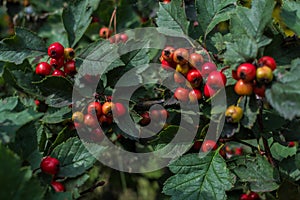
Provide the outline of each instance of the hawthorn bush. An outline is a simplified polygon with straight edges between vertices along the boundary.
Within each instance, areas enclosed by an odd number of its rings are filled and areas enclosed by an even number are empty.
[[[298,144],[300,140],[300,45],[300,2],[291,0],[166,0],[162,1],[142,0],[77,0],[73,1],[53,0],[34,0],[12,1],[6,0],[0,10],[1,19],[0,68],[1,105],[0,110],[0,199],[59,199],[192,199],[210,200],[233,199],[274,199],[295,200],[300,198],[300,150]],[[96,148],[100,152],[105,150],[101,143],[106,137],[118,147],[137,154],[156,151],[167,146],[181,128],[181,121],[193,124],[192,116],[198,118],[197,123],[184,130],[187,136],[193,131],[197,134],[187,145],[184,155],[175,156],[165,168],[157,169],[155,161],[141,164],[156,170],[139,173],[130,173],[130,162],[120,171],[111,168],[96,159],[86,147]],[[129,105],[114,101],[113,93],[117,81],[130,70],[138,67],[138,74],[120,86],[125,89],[142,83],[146,80],[154,82],[138,88],[131,97]],[[155,126],[147,132],[154,133],[153,137],[141,138],[131,133],[150,124]],[[118,127],[120,119],[125,116],[135,123],[127,126],[125,130]],[[75,84],[85,91],[79,94],[82,100],[74,101]],[[197,105],[198,112],[182,110],[182,104]],[[226,107],[213,105],[213,101],[223,95]],[[149,73],[150,62],[162,66],[154,73]],[[164,81],[176,81],[172,89],[164,87]],[[139,35],[135,28],[151,28]],[[186,35],[187,46],[177,44]],[[97,83],[95,92],[89,86]],[[209,129],[214,133],[212,138],[208,137]],[[144,48],[130,49],[137,44]],[[83,137],[78,130],[89,133]],[[156,104],[161,105],[150,110]],[[163,34],[163,38],[156,35]]]

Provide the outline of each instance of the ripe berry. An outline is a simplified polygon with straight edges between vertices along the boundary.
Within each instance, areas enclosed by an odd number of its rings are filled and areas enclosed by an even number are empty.
[[[106,115],[111,113],[112,106],[112,102],[105,102],[102,106],[102,112],[105,116]]]
[[[251,81],[255,79],[256,73],[256,67],[250,63],[242,63],[242,64],[238,66],[237,71],[237,76],[239,79],[243,79],[245,81]]]
[[[241,96],[246,96],[244,95],[248,96],[252,94],[253,92],[253,84],[250,82],[245,82],[244,80],[240,79],[241,80],[237,81],[234,87],[234,91],[237,92],[235,93]]]
[[[120,117],[124,115],[125,115],[126,111],[126,110],[125,106],[121,103],[116,103],[112,104],[112,106],[113,114],[118,117]]]
[[[163,0],[163,3],[166,4],[170,3],[172,1],[170,0]]]
[[[102,27],[99,32],[99,36],[102,38],[107,39],[105,38],[109,38],[112,32],[109,28],[105,27]]]
[[[189,53],[187,49],[183,48],[178,48],[180,49],[175,50],[173,56],[173,58],[174,62],[179,63],[177,64],[183,65],[187,63],[189,58]]]
[[[53,181],[52,180],[51,185],[56,192],[64,192],[65,190],[65,188],[63,184],[59,182],[55,181]]]
[[[250,200],[259,200],[260,199],[259,195],[255,192],[251,191],[248,195]]]
[[[84,117],[84,124],[90,127],[95,128],[98,126],[98,122],[97,118],[90,114],[86,114]]]
[[[193,147],[194,150],[200,150],[202,143],[202,142],[197,140],[197,141],[194,142]]]
[[[178,100],[183,102],[187,102],[189,99],[189,91],[187,89],[180,87],[176,89],[174,95],[174,97]]]
[[[239,147],[235,149],[235,155],[242,155],[243,153],[243,147]]]
[[[59,42],[55,42],[51,44],[48,48],[48,56],[52,58],[58,59],[64,56],[64,49],[63,44],[62,46]]]
[[[51,66],[46,62],[40,62],[36,67],[35,72],[36,74],[46,76],[46,75],[50,75],[52,70]]]
[[[232,78],[236,80],[240,80],[239,79],[237,75],[237,71],[236,70],[232,70]]]
[[[212,150],[216,150],[218,146],[217,145],[215,141],[211,140],[207,140],[205,141],[204,141],[201,147],[202,151],[205,152]]]
[[[247,195],[249,194],[242,194],[239,199],[240,200],[251,200],[249,196]]]
[[[254,86],[253,92],[260,97],[265,97],[266,86],[264,85],[255,85],[255,88]]]
[[[67,61],[64,65],[64,72],[69,75],[73,75],[76,74],[76,70],[75,61],[73,60],[69,60],[71,61]]]
[[[273,74],[272,69],[267,66],[261,66],[263,67],[259,67],[256,71],[256,78],[258,82],[265,83],[265,84],[270,83],[273,79]]]
[[[294,147],[295,146],[295,142],[292,141],[288,143],[288,147]]]
[[[100,117],[102,113],[102,107],[101,103],[97,102],[92,102],[88,104],[87,110],[88,114],[92,114],[94,113],[98,116],[96,117]]]
[[[60,162],[55,158],[48,156],[43,158],[40,164],[40,169],[41,167],[42,172],[53,175],[57,174],[59,170],[59,166]]]
[[[216,93],[216,92],[217,91],[212,88],[207,84],[205,84],[204,87],[204,95],[206,98],[210,98],[212,96]]]
[[[201,73],[203,77],[207,77],[211,72],[216,71],[217,71],[217,67],[214,63],[210,62],[207,62],[203,64],[201,68]]]
[[[194,89],[193,90],[189,92],[189,98],[190,102],[198,102],[198,99],[199,101],[202,97],[202,95],[200,91],[201,90]]]
[[[173,56],[174,54],[175,48],[168,46],[166,47],[165,47],[161,54],[162,57],[165,61],[170,62],[173,60]]]
[[[50,62],[51,67],[58,69],[60,69],[64,64],[64,59],[62,56],[61,58],[55,59],[56,58],[52,58],[51,57]]]
[[[92,131],[90,135],[90,139],[94,142],[101,142],[104,138],[104,133],[101,128],[97,128],[93,130]]]
[[[199,87],[202,81],[202,76],[200,71],[196,69],[191,69],[193,70],[189,70],[187,74],[187,79],[190,83],[193,88]]]
[[[230,123],[237,123],[242,119],[243,115],[243,111],[241,107],[233,105],[232,105],[228,107],[225,113],[226,119],[227,122]]]
[[[122,41],[124,44],[128,39],[128,38],[127,34],[123,33],[120,35],[121,42]]]
[[[164,119],[167,119],[169,115],[168,111],[164,109],[160,109],[162,110],[151,110],[149,114],[149,115],[151,119],[152,120],[156,121],[160,121]]]
[[[142,118],[139,122],[139,123],[141,126],[145,126],[149,124],[151,121],[151,120],[150,116],[148,112],[146,112],[141,115]]]
[[[75,111],[72,115],[72,119],[75,123],[76,122],[82,123],[84,120],[84,114],[82,112],[78,111],[76,113]]]
[[[184,65],[177,64],[176,69],[176,71],[184,75],[186,75],[188,73],[189,69],[189,68],[188,64],[184,64]]]
[[[192,53],[191,55],[190,53],[189,59],[189,63],[191,67],[194,67],[200,70],[204,60],[202,56],[203,55],[201,55],[197,53]]]
[[[66,76],[64,72],[58,69],[55,69],[52,74],[52,76],[58,76],[65,77]]]
[[[186,80],[184,76],[180,73],[176,71],[174,74],[174,81],[177,83],[184,83]]]
[[[112,116],[102,115],[101,115],[99,119],[98,119],[101,125],[102,126],[106,126],[112,124],[113,120]]]
[[[276,68],[276,63],[274,59],[272,57],[268,56],[264,56],[262,57],[258,60],[258,62],[259,66],[263,66],[265,65],[271,68],[273,72]]]
[[[173,68],[171,64],[167,61],[166,60],[162,60],[161,63],[161,67],[166,70],[171,70]]]
[[[64,58],[67,60],[72,60],[75,56],[75,52],[73,48],[65,48],[64,51]]]
[[[227,81],[227,79],[225,75],[221,72],[217,71],[214,71],[210,73],[207,78],[207,82],[206,82],[211,88],[215,89],[219,89],[225,86]]]

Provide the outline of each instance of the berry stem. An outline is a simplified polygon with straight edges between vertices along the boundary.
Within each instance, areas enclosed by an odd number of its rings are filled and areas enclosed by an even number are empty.
[[[88,193],[93,192],[96,188],[104,185],[105,183],[105,181],[101,181],[97,183],[91,187],[81,192],[80,191],[80,196],[82,196]]]
[[[117,7],[115,7],[110,19],[109,25],[108,29],[111,30],[112,22],[114,20],[116,15]],[[108,34],[107,37],[106,39],[108,39]],[[116,32],[116,30],[113,31]]]

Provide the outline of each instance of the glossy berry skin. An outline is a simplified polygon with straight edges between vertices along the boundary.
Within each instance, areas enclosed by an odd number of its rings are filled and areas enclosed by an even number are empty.
[[[51,57],[50,62],[51,67],[58,69],[61,69],[59,68],[63,67],[64,63],[64,59],[62,56],[61,58],[55,59],[56,58],[52,58]]]
[[[252,94],[253,92],[253,84],[251,82],[247,82],[241,79],[238,81],[237,81],[234,87],[234,91],[237,92],[235,93],[241,96],[248,96]]]
[[[259,195],[255,192],[251,191],[248,195],[250,200],[259,200],[260,199]]]
[[[63,44],[62,46],[59,42],[55,42],[51,44],[48,48],[48,56],[52,58],[58,59],[64,56],[64,49]]]
[[[72,116],[72,121],[82,123],[84,120],[84,114],[82,112],[78,111],[77,111],[73,113]]]
[[[99,120],[99,121],[101,125],[102,126],[106,126],[112,124],[113,120],[112,116],[102,115],[101,115],[98,120]]]
[[[112,32],[108,27],[102,27],[99,32],[99,35],[100,37],[105,39],[110,37]]]
[[[182,102],[187,102],[189,99],[189,90],[188,90],[184,88],[180,87],[176,89],[174,95],[174,97],[178,100]]]
[[[164,48],[161,54],[162,58],[166,61],[169,62],[173,61],[173,57],[175,49],[176,48],[170,47],[172,46],[168,46]]]
[[[226,121],[229,123],[237,123],[242,119],[243,115],[243,111],[241,107],[233,105],[232,105],[228,107],[225,113]]]
[[[187,75],[187,79],[193,88],[199,87],[202,82],[202,76],[200,71],[196,69],[192,69],[188,71]]]
[[[105,116],[106,115],[111,113],[112,106],[112,102],[105,102],[102,106],[102,112]]]
[[[69,60],[71,61],[67,61],[64,65],[64,72],[69,75],[73,75],[76,74],[77,71],[76,70],[75,61],[73,60]]]
[[[102,107],[101,103],[97,102],[92,102],[88,104],[87,110],[88,114],[93,114],[95,113],[97,117],[100,117],[102,113]]]
[[[56,175],[57,174],[59,170],[59,166],[60,162],[55,158],[48,156],[43,158],[40,164],[40,169],[41,167],[42,172],[52,175]]]
[[[145,126],[149,124],[150,124],[151,120],[150,116],[148,112],[144,112],[146,113],[141,114],[142,119],[139,121],[139,123],[141,126]]]
[[[189,63],[191,67],[194,67],[198,69],[201,69],[201,67],[203,63],[204,59],[203,59],[202,55],[201,55],[197,53],[192,53],[191,55],[190,53],[189,59]]]
[[[258,86],[256,85],[253,90],[253,91],[257,96],[261,97],[265,97],[265,93],[266,89],[265,85]]]
[[[215,89],[219,89],[225,86],[227,81],[227,79],[225,75],[221,72],[217,71],[214,71],[210,73],[207,78],[207,82],[206,82],[211,88]]]
[[[55,69],[52,74],[52,76],[58,76],[65,77],[66,76],[64,72],[58,69]]]
[[[56,192],[64,192],[65,190],[65,188],[63,184],[59,182],[55,181],[53,181],[52,180],[51,185]]]
[[[205,141],[204,141],[201,147],[201,148],[203,152],[207,152],[211,150],[216,150],[218,147],[215,141],[211,140],[207,140]]]
[[[235,149],[235,155],[242,155],[243,153],[243,148],[241,147],[239,147]]]
[[[188,64],[184,64],[184,65],[177,64],[176,69],[176,71],[184,75],[186,75],[188,73],[189,69],[189,68]]]
[[[198,99],[199,101],[202,97],[202,94],[200,90],[196,89],[194,89],[190,91],[189,94],[189,101],[194,103],[198,102]]]
[[[263,67],[259,67],[256,71],[256,78],[258,82],[268,84],[266,83],[270,83],[273,79],[273,74],[272,69],[267,66],[261,66]]]
[[[184,76],[180,73],[176,71],[174,74],[174,81],[177,83],[184,83],[186,80]]]
[[[84,117],[84,123],[85,125],[90,127],[92,128],[96,128],[98,125],[98,121],[96,117],[95,117],[91,114],[86,114]]]
[[[292,142],[288,142],[288,147],[294,147],[295,146],[295,142],[291,141]]]
[[[213,96],[216,92],[217,91],[212,88],[207,84],[205,84],[204,87],[204,96],[207,98],[209,98]]]
[[[181,65],[187,64],[189,59],[189,53],[187,49],[183,48],[179,48],[175,50],[173,56],[173,58],[174,62],[175,62]]]
[[[123,43],[127,42],[128,38],[127,34],[123,33],[120,35],[120,38]]]
[[[239,199],[240,200],[251,200],[249,196],[247,195],[249,194],[242,194]]]
[[[125,106],[121,103],[116,102],[118,103],[113,103],[112,106],[113,114],[118,117],[124,116],[126,114],[126,110]]]
[[[73,48],[65,48],[64,51],[64,58],[67,60],[72,60],[75,56],[75,52]]]
[[[217,67],[214,63],[210,62],[207,62],[203,64],[201,68],[201,72],[202,76],[206,78],[211,72],[216,71],[217,71]]]
[[[36,74],[44,76],[50,75],[52,70],[51,66],[46,62],[40,62],[36,67],[35,72]]]
[[[236,80],[240,80],[239,79],[237,75],[237,71],[236,70],[232,70],[232,78]]]
[[[259,66],[263,66],[265,65],[272,69],[273,72],[276,68],[276,63],[274,59],[272,57],[268,56],[264,56],[262,57],[258,60],[258,62]]]
[[[250,63],[242,63],[242,64],[238,66],[237,71],[237,75],[238,79],[242,79],[242,80],[250,82],[251,81],[255,79],[256,75],[256,67]]]
[[[172,66],[168,61],[164,60],[162,60],[161,63],[161,67],[166,70],[168,70],[166,71],[172,70],[173,67]]]

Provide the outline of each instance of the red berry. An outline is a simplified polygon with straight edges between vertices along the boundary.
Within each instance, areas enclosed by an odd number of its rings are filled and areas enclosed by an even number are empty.
[[[64,72],[62,70],[56,69],[55,69],[52,74],[52,76],[58,76],[65,77],[66,76]]]
[[[266,89],[265,85],[261,85],[261,86],[256,85],[253,89],[253,92],[260,97],[265,97],[265,93]]]
[[[256,75],[256,67],[250,63],[242,63],[242,64],[238,66],[237,71],[237,76],[239,79],[243,79],[245,81],[251,81],[255,79]]]
[[[76,74],[76,70],[75,61],[73,60],[69,60],[71,61],[67,61],[64,65],[64,72],[69,75],[73,75]]]
[[[52,180],[51,185],[56,192],[64,192],[65,190],[65,188],[63,184],[59,182],[55,181],[53,181]]]
[[[207,78],[207,83],[211,88],[215,89],[219,89],[225,86],[227,81],[227,79],[225,75],[221,72],[217,71],[214,71],[210,73]]]
[[[200,91],[201,90],[194,89],[193,90],[189,92],[189,98],[190,102],[198,102],[198,99],[199,101],[202,97],[202,95]]]
[[[43,158],[40,164],[40,169],[41,167],[42,172],[53,175],[57,174],[59,170],[59,166],[60,162],[55,158],[48,156]]]
[[[189,99],[189,91],[187,89],[180,87],[176,89],[174,95],[174,97],[178,100],[183,102],[187,102]]]
[[[104,133],[101,128],[97,128],[95,129],[91,132],[90,139],[94,142],[101,142],[104,138]]]
[[[255,192],[251,191],[248,195],[249,196],[249,200],[259,200],[260,199],[259,195]]]
[[[193,145],[193,149],[196,150],[200,150],[202,142],[200,141],[195,141]]]
[[[165,47],[161,54],[161,56],[165,61],[170,62],[173,60],[173,56],[174,54],[175,48],[168,46],[166,47]]]
[[[50,62],[51,67],[58,69],[60,69],[64,64],[64,57],[60,57],[62,58],[54,59],[56,58],[52,58],[51,57]]]
[[[38,106],[40,105],[40,101],[38,100],[34,100],[35,105]]]
[[[84,117],[84,124],[90,127],[95,128],[98,126],[98,122],[97,118],[90,114],[86,114]]]
[[[245,82],[244,80],[240,79],[241,80],[237,81],[234,87],[234,91],[237,92],[235,93],[241,96],[248,96],[252,94],[253,92],[253,84],[250,82]]]
[[[187,79],[190,83],[193,88],[199,87],[202,81],[202,76],[200,71],[196,69],[192,69],[188,71],[187,75]]]
[[[125,43],[128,39],[128,38],[127,34],[124,34],[124,33],[120,35],[120,38],[123,43]]]
[[[217,70],[217,66],[213,63],[211,62],[207,62],[203,64],[201,68],[201,73],[203,77],[207,77],[210,73]]]
[[[295,142],[292,141],[288,143],[288,147],[294,147],[295,146]]]
[[[46,76],[46,75],[50,75],[52,70],[51,66],[46,62],[40,62],[36,67],[35,72],[36,74]]]
[[[201,55],[197,53],[194,53],[190,54],[189,58],[189,62],[191,67],[194,67],[200,70],[204,60],[202,56],[203,55]]]
[[[64,49],[63,44],[62,46],[59,42],[55,42],[51,44],[48,48],[48,53],[49,57],[53,58],[58,59],[64,56]]]
[[[204,141],[201,147],[202,151],[205,152],[212,150],[216,150],[218,146],[217,145],[215,141],[211,140],[207,140],[205,141]]]
[[[184,76],[180,73],[176,71],[175,70],[174,77],[174,81],[177,83],[184,83],[186,80]]]
[[[171,70],[173,68],[171,64],[167,61],[166,60],[162,60],[161,63],[161,67],[166,70]]]
[[[216,93],[216,92],[217,91],[212,88],[207,84],[205,84],[204,87],[204,95],[206,98],[210,98],[212,96]]]
[[[107,39],[105,38],[109,38],[112,32],[109,28],[105,27],[102,27],[99,32],[99,36],[102,38]]]
[[[98,116],[96,117],[100,117],[102,113],[102,107],[101,103],[97,102],[92,102],[88,104],[87,110],[88,114],[92,114],[94,113]]]
[[[139,122],[139,123],[141,126],[145,126],[149,124],[151,121],[151,120],[150,116],[148,112],[146,112],[141,115],[142,118]]]
[[[239,79],[237,75],[237,71],[236,70],[232,70],[232,78],[236,80],[240,80]]]
[[[259,66],[263,66],[265,65],[272,69],[273,72],[276,68],[276,63],[274,59],[272,57],[268,56],[264,56],[262,57],[258,60],[258,62]]]
[[[99,121],[101,125],[102,126],[106,126],[112,124],[113,120],[112,116],[102,115],[101,115],[99,119]]]
[[[249,194],[242,194],[239,199],[240,200],[251,200],[249,196],[247,195]]]
[[[126,111],[126,110],[125,106],[121,103],[114,103],[113,105],[112,103],[113,114],[118,117],[120,117],[124,115],[125,115]]]
[[[242,155],[243,153],[243,148],[241,147],[237,148],[235,150],[235,155]]]

